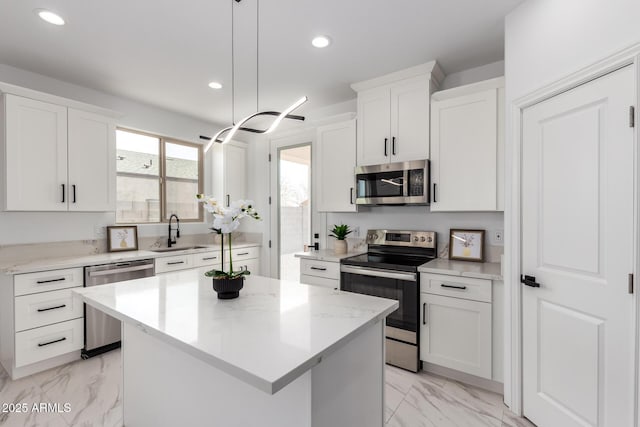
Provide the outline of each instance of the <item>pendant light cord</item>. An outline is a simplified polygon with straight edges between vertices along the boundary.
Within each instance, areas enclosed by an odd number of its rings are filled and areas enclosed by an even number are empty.
[[[231,40],[231,56],[232,58],[231,67],[232,77],[231,75],[232,85],[232,98],[231,102],[232,108],[232,125],[235,125],[235,67],[234,44],[234,4],[235,0],[231,0],[232,9],[231,14],[232,21],[231,22],[231,31],[232,35]]]
[[[259,22],[260,4],[259,0],[256,0],[256,112],[259,112],[259,53],[259,28],[260,30]]]

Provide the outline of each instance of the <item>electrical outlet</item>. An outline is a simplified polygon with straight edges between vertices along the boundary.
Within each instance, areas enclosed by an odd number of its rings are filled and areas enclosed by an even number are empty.
[[[103,226],[98,225],[94,226],[94,237],[97,238],[104,238],[106,235],[106,227],[104,226]]]
[[[353,228],[353,234],[352,232],[353,237],[358,238],[360,237],[360,228],[361,227],[357,226]]]
[[[492,245],[500,246],[504,245],[504,231],[502,230],[494,230],[492,233]]]

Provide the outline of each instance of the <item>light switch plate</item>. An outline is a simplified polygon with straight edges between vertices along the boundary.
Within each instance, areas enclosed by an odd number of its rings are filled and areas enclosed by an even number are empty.
[[[491,244],[495,246],[503,246],[504,244],[504,231],[501,229],[497,230],[493,230],[491,233]]]

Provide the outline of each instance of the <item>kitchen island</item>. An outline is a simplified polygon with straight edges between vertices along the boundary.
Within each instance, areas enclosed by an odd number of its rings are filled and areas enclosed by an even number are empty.
[[[384,318],[399,307],[396,301],[255,276],[248,276],[239,298],[234,300],[218,300],[209,278],[204,277],[205,268],[164,274],[153,277],[82,289],[74,292],[86,303],[122,321],[123,327],[123,386],[124,424],[128,426],[260,426],[289,427],[382,426],[384,406]]]

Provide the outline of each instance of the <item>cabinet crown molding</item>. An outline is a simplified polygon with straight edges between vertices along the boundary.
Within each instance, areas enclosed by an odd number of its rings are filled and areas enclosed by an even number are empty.
[[[485,90],[500,88],[504,88],[505,84],[505,78],[503,76],[478,82],[452,88],[432,93],[432,101],[437,101],[459,97],[484,91]]]
[[[430,61],[430,62],[387,74],[385,75],[352,84],[351,87],[354,91],[358,92],[394,83],[403,80],[415,77],[423,76],[427,75],[438,88],[444,79],[444,74],[436,61]]]
[[[86,103],[42,92],[3,82],[0,82],[0,94],[10,94],[39,101],[46,102],[70,108],[76,109],[101,115],[112,118],[120,118],[124,116],[124,114],[116,111]]]

